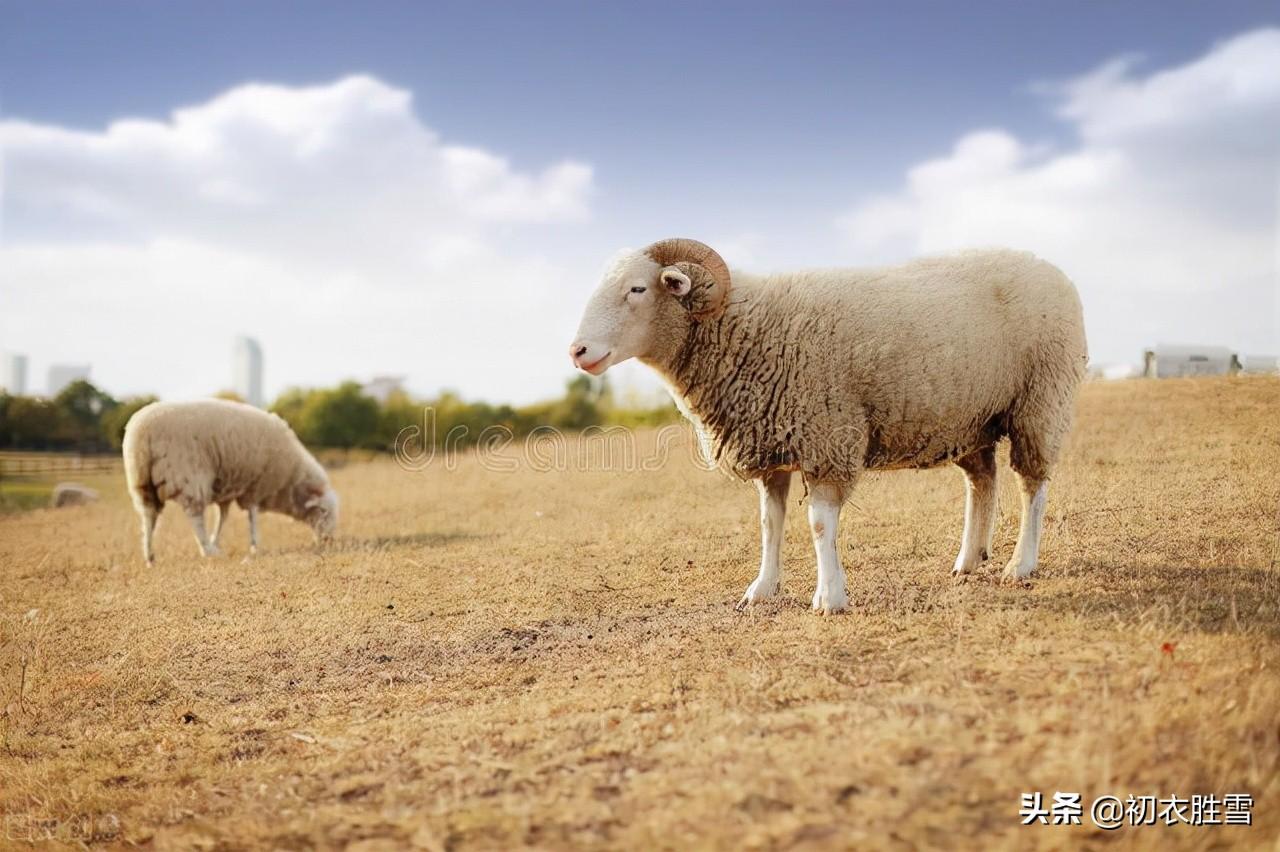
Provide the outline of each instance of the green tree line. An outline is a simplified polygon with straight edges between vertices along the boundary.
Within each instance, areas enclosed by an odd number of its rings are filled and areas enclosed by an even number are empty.
[[[454,447],[471,446],[491,427],[502,427],[518,437],[545,425],[572,432],[594,425],[650,426],[671,422],[678,416],[673,405],[650,406],[619,404],[605,380],[580,375],[567,382],[564,394],[558,398],[521,407],[466,400],[454,392],[445,391],[432,398],[416,399],[403,392],[394,393],[383,403],[363,393],[359,383],[347,382],[332,388],[288,388],[268,407],[288,422],[303,442],[312,447],[390,450],[403,429],[416,426],[427,439],[439,445],[449,440]],[[138,409],[156,399],[150,396],[118,400],[86,380],[74,381],[53,398],[0,394],[0,449],[102,452],[120,449],[126,422]],[[236,399],[234,394],[223,392],[220,397]]]
[[[0,391],[0,448],[7,449],[103,452],[119,448],[125,425],[134,412],[156,398],[152,397],[137,397],[119,401],[83,379],[68,385],[53,398],[13,395]]]

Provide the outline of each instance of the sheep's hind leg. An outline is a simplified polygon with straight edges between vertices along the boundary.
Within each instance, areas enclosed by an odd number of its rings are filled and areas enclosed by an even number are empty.
[[[1013,581],[1025,579],[1036,569],[1047,496],[1048,479],[1034,478],[1020,473],[1018,476],[1022,499],[1021,525],[1018,539],[1014,552],[1002,575],[1003,579]]]
[[[1049,479],[1071,421],[1071,413],[1074,383],[1065,383],[1061,376],[1049,376],[1046,381],[1031,387],[1013,412],[1009,430],[1011,467],[1018,476],[1022,507],[1020,532],[1014,552],[1002,575],[1006,581],[1019,581],[1029,576],[1037,567]]]
[[[249,533],[249,543],[250,541],[249,556],[257,555],[258,545],[258,508],[255,506],[250,506],[247,510],[248,515]]]
[[[967,574],[989,558],[992,537],[996,518],[997,472],[994,446],[980,449],[959,459],[956,463],[966,474],[966,492],[965,521],[962,543],[953,568],[953,575]]]
[[[155,562],[153,544],[154,531],[158,518],[160,507],[146,505],[139,508],[141,519],[142,545],[144,560],[148,566],[154,566]]]
[[[824,615],[839,612],[847,607],[848,600],[845,576],[836,545],[839,516],[846,493],[845,487],[830,483],[818,483],[811,487],[808,515],[817,558],[817,586],[811,607]]]
[[[768,474],[757,481],[760,497],[760,505],[762,540],[761,564],[758,575],[747,589],[736,609],[741,610],[753,603],[771,598],[777,594],[781,579],[781,553],[784,536],[785,502],[789,489],[791,476],[789,472],[780,471]]]
[[[205,525],[203,505],[198,508],[193,505],[185,505],[184,508],[192,527],[194,534],[203,556],[208,557],[219,555],[219,551],[215,544],[209,540]]]
[[[222,502],[217,504],[218,511],[218,515],[211,538],[212,544],[214,548],[218,548],[222,530],[230,509],[230,502]]]

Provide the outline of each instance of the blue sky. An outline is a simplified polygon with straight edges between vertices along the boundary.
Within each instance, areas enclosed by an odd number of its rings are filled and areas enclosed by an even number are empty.
[[[95,378],[115,391],[194,395],[226,383],[221,337],[247,330],[264,339],[270,389],[382,372],[407,374],[415,390],[457,387],[470,396],[524,400],[554,392],[569,371],[562,350],[602,263],[615,249],[678,233],[721,245],[732,264],[765,268],[874,261],[971,242],[1006,242],[999,217],[973,232],[937,228],[938,211],[956,209],[935,184],[911,187],[912,169],[934,161],[998,161],[1000,195],[982,214],[1009,201],[1042,209],[1039,169],[1081,154],[1103,164],[1116,149],[1135,162],[1164,156],[1156,133],[1108,137],[1108,99],[1147,82],[1154,103],[1161,73],[1192,67],[1230,39],[1280,24],[1276,3],[541,3],[537,4],[95,3],[0,3],[0,106],[8,124],[4,229],[0,249],[8,294],[0,346],[29,352],[38,372],[51,360],[92,361]],[[365,204],[359,179],[317,190],[314,173],[274,188],[299,198],[255,198],[254,229],[236,229],[225,187],[245,191],[243,123],[221,113],[218,145],[239,145],[235,159],[185,159],[148,173],[143,149],[104,160],[91,137],[124,118],[171,124],[174,109],[204,106],[250,82],[292,91],[334,85],[353,76],[370,82],[350,95],[358,104],[397,91],[412,97],[392,136],[416,121],[441,145],[481,150],[505,163],[491,207],[454,216],[447,205],[368,207],[363,216],[437,216],[448,225],[403,233],[431,247],[431,260],[353,262],[339,274],[317,267],[319,295],[272,275],[303,277],[305,244],[276,254],[261,234],[342,233],[343,200]],[[206,301],[203,320],[164,314],[161,348],[175,354],[147,372],[105,332],[80,341],[24,332],[78,304],[75,287],[115,287],[122,307],[143,298],[163,312]],[[1275,306],[1259,261],[1239,272],[1259,322],[1224,315],[1204,331],[1210,342],[1275,351]],[[150,288],[194,265],[193,277],[222,265],[255,277],[279,302],[238,319],[248,293],[204,283],[182,296],[155,297]],[[1183,339],[1198,327],[1172,313],[1132,332],[1104,317],[1091,328],[1094,353],[1106,360],[1129,360],[1164,331]],[[333,318],[354,300],[382,303],[378,341],[362,339],[340,358],[306,352],[309,337],[339,334]],[[353,108],[343,107],[325,133],[352,133],[347,173],[365,175],[361,151],[391,168],[397,156],[426,157],[409,142],[381,152]],[[1027,246],[1052,256],[1106,312],[1105,256],[1071,266],[1074,244],[1062,238]],[[1223,173],[1215,185],[1192,185],[1188,209],[1225,220],[1260,203],[1231,194],[1240,175]],[[1140,56],[1081,100],[1063,89],[1125,56]],[[1194,80],[1167,95],[1189,114],[1211,115],[1216,107]],[[174,170],[199,173],[201,199],[222,193],[207,210],[191,198],[171,199]],[[1264,133],[1277,106],[1267,95],[1239,107],[1239,121]],[[901,227],[870,245],[866,218],[887,210]],[[1271,75],[1263,44],[1223,58]],[[1162,182],[1123,170],[1101,180],[1150,189]],[[294,323],[280,320],[281,307],[300,297],[317,301]],[[494,314],[538,318],[546,343]],[[527,274],[531,282],[508,306],[497,295]],[[79,271],[105,265],[119,272],[91,285]],[[1266,180],[1267,159],[1249,151],[1258,171],[1244,181]],[[1222,212],[1206,211],[1198,199],[1226,194]],[[397,181],[380,170],[371,179],[385,196]],[[1150,264],[1151,277],[1180,265],[1164,257]],[[590,175],[547,175],[566,162]],[[447,257],[466,258],[467,270],[452,275]],[[83,136],[54,141],[32,127]],[[148,198],[146,211],[134,211],[134,186]],[[1160,137],[1200,132],[1183,122]],[[959,153],[961,139],[996,130]],[[495,293],[464,298],[457,288]],[[1230,250],[1257,253],[1257,241]],[[484,341],[463,355],[464,339]]]
[[[1059,138],[1069,133],[1031,92],[1032,81],[1068,78],[1120,54],[1140,53],[1153,68],[1187,61],[1221,38],[1267,23],[1280,25],[1280,6],[1273,2],[693,3],[274,3],[40,2],[5,3],[0,78],[6,114],[92,129],[124,114],[157,117],[250,80],[307,86],[361,71],[414,92],[416,111],[453,140],[497,148],[527,168],[565,155],[594,162],[616,192],[644,194],[656,173],[713,184],[727,211],[743,203],[778,203],[802,209],[818,194],[836,201],[857,192],[890,188],[907,165],[938,152],[952,137],[972,127],[999,125],[1032,137]]]

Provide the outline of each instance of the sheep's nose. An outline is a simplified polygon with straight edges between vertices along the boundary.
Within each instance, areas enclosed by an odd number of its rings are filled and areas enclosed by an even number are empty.
[[[576,365],[581,357],[586,354],[588,350],[588,346],[574,343],[570,348],[571,358]]]

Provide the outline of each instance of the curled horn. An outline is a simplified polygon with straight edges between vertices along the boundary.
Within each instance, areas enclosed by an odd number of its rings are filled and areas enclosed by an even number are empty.
[[[688,292],[679,297],[694,319],[700,321],[716,317],[722,312],[727,304],[731,282],[729,270],[725,262],[717,252],[705,244],[695,240],[683,238],[672,238],[655,242],[646,249],[644,253],[665,269],[672,266],[689,279],[690,286]]]

